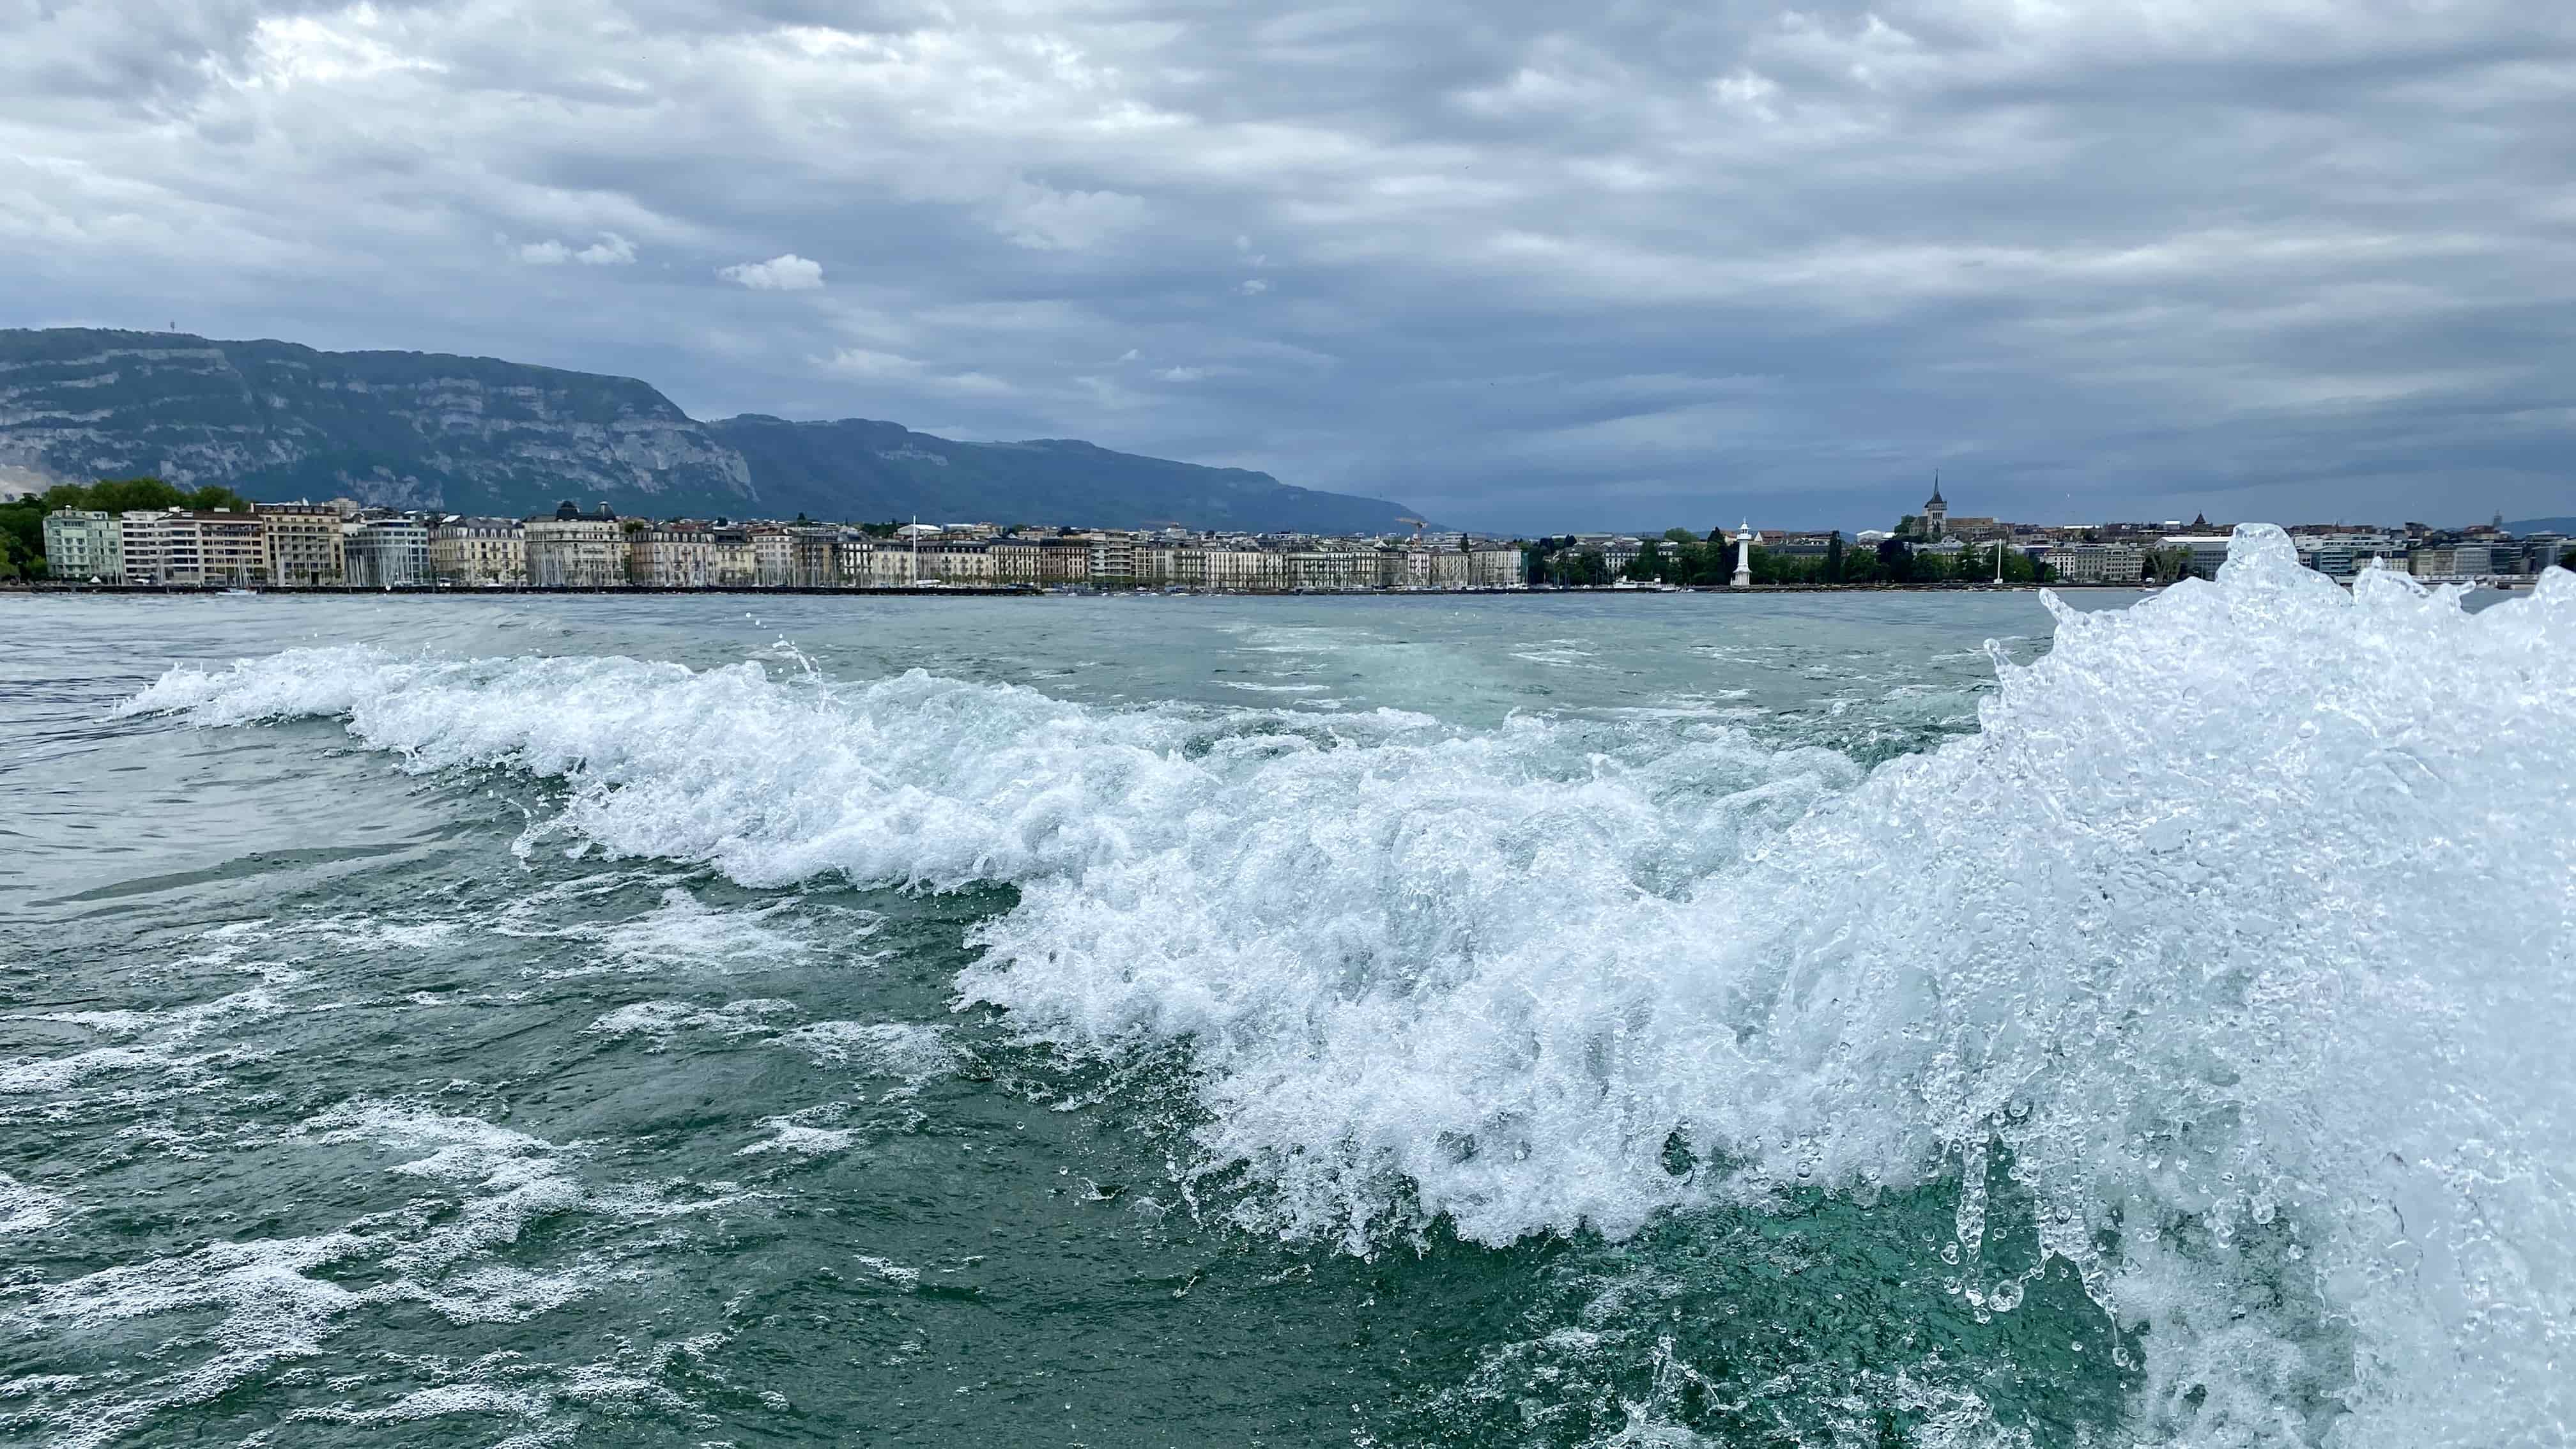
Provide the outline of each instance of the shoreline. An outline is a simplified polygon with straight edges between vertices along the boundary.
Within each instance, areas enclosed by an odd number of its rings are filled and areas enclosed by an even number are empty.
[[[1041,598],[1052,597],[1399,598],[1644,596],[1671,593],[1720,595],[2033,592],[2041,589],[2142,591],[2148,585],[2050,582],[1817,584],[1683,585],[1666,588],[1567,587],[1511,588],[1296,590],[1180,590],[1168,593],[1160,587],[1112,588],[1085,586],[1069,592],[1031,586],[929,585],[891,586],[647,586],[436,586],[256,585],[236,594],[232,585],[89,584],[48,581],[13,581],[0,585],[0,594],[86,594],[149,597],[238,597],[244,594],[351,598],[381,596],[480,598],[524,596],[784,596]]]

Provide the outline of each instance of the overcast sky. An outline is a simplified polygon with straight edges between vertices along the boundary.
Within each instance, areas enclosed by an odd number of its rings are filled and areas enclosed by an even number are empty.
[[[1915,0],[1530,6],[1510,1],[1312,5],[621,0],[292,6],[241,0],[0,0],[0,325],[116,324],[359,348],[449,350],[645,377],[694,415],[871,416],[966,439],[1065,436],[1399,499],[1445,523],[1528,530],[1733,523],[1881,525],[1920,502],[1936,466],[1954,510],[2055,522],[2114,517],[2465,519],[2576,512],[2576,7],[2561,0]]]

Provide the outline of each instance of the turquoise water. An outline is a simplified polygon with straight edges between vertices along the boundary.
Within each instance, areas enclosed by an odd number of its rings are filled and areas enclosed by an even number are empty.
[[[2330,1112],[2296,1151],[2237,1094],[2339,1090],[2331,1051],[2257,1081],[2216,1026],[2177,1048],[2119,1025],[2162,1010],[2260,1036],[2296,962],[2440,986],[2406,949],[2282,931],[2265,972],[2216,986],[2209,955],[2295,904],[2273,848],[2218,829],[2113,840],[2052,752],[2074,738],[2114,775],[2267,761],[2284,806],[2349,805],[2263,741],[2292,692],[2231,689],[2241,750],[2164,680],[2223,614],[2165,597],[2171,646],[2108,690],[2042,677],[2057,624],[2034,595],[1415,599],[18,599],[1,668],[0,1436],[59,1444],[2040,1444],[2351,1441],[2409,1422],[2383,1367],[2411,1351],[2339,1225],[2407,1187],[2343,1178]],[[2524,1201],[2446,1239],[2486,1310],[2556,1334],[2567,1287],[2542,1267],[2499,1287],[2474,1255],[2566,1210],[2547,1070],[2521,1103],[2455,1066]],[[2521,705],[2527,872],[2477,871],[2542,928],[2565,838],[2555,676]],[[2085,893],[2159,913],[2200,959],[2146,983],[2144,948],[2106,915],[2081,989],[2057,982]],[[2483,809],[2483,753],[2419,751],[2418,809]],[[2513,952],[2537,996],[2567,965],[2544,931],[2444,944]],[[2201,1146],[2215,1171],[2283,1181],[2242,1214],[2192,1185]],[[2091,843],[2056,874],[2020,845],[2051,812]],[[2082,1010],[2088,1052],[2132,1062],[2130,1098],[2065,1060]],[[2555,1390],[2493,1356],[2508,1402],[2550,1413]],[[2426,630],[2494,629],[2446,604],[2411,601]],[[2379,1041],[2350,979],[2323,1012]],[[2540,1033],[2564,1010],[2521,999],[2498,1007]],[[2020,795],[1968,763],[2009,747]],[[2007,920],[1982,879],[1995,873],[2033,913]],[[2095,716],[2077,701],[2135,684],[2139,700]],[[2426,655],[2493,668],[2466,634]]]

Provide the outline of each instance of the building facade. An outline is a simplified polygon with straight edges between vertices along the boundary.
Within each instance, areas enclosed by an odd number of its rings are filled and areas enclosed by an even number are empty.
[[[528,581],[532,586],[554,588],[603,588],[623,586],[629,579],[629,545],[621,522],[604,504],[587,515],[567,500],[551,516],[527,519],[522,527]]]
[[[262,522],[270,581],[282,586],[333,586],[345,582],[345,545],[341,510],[334,504],[299,501],[257,505],[257,512]]]
[[[2042,551],[2040,559],[2061,581],[2071,584],[2139,584],[2143,579],[2144,553],[2135,546],[2122,543],[2063,543]]]
[[[1103,531],[1088,535],[1087,577],[1094,583],[1113,587],[1133,582],[1138,574],[1135,540],[1128,533]]]
[[[125,581],[121,523],[116,514],[104,511],[61,509],[46,515],[42,524],[44,552],[49,572],[53,578],[117,583]]]
[[[433,578],[442,583],[468,587],[501,587],[525,585],[527,578],[523,525],[519,519],[492,517],[450,517],[436,525],[429,542],[429,567]]]
[[[266,581],[267,562],[262,525],[256,514],[234,514],[226,509],[195,511],[175,509],[127,512],[118,521],[126,582],[178,586],[219,585],[245,587]]]
[[[385,515],[347,520],[342,525],[345,578],[351,586],[377,589],[419,587],[432,583],[429,519],[408,515]]]
[[[989,587],[996,582],[995,565],[988,542],[980,538],[942,538],[920,543],[920,568],[925,580],[964,586]]]

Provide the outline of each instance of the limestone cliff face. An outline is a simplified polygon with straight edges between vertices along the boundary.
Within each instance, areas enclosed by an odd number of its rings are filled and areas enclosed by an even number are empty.
[[[417,353],[325,353],[281,341],[221,342],[172,334],[58,329],[0,332],[0,463],[70,479],[155,474],[181,484],[222,483],[259,498],[350,496],[366,502],[503,513],[534,512],[566,497],[609,504],[621,512],[754,512],[755,497],[746,461],[644,382],[481,359]]]
[[[550,511],[565,498],[625,515],[969,520],[1127,527],[1175,520],[1191,526],[1314,532],[1394,532],[1410,521],[1398,503],[1296,488],[1263,473],[1123,454],[1072,440],[969,444],[916,433],[889,421],[794,422],[756,414],[701,424],[644,382],[477,358],[401,352],[327,353],[280,341],[215,341],[181,334],[52,329],[0,331],[0,482],[37,474],[68,482],[151,474],[185,486],[222,483],[255,500],[354,498],[361,502],[519,517]]]

